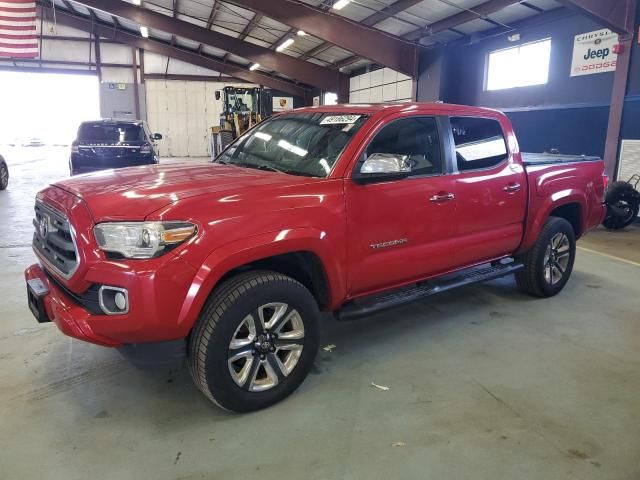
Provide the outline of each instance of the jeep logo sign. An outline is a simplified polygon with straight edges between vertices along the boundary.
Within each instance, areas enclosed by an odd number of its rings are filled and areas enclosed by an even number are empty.
[[[615,71],[617,63],[617,56],[613,51],[614,46],[618,43],[618,35],[607,29],[576,35],[574,43],[573,57],[571,71],[571,76],[578,76]]]

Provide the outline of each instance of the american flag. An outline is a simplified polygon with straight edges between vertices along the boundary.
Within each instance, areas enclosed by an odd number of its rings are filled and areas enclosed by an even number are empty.
[[[38,56],[38,39],[36,29],[36,2],[29,0],[0,0],[0,57],[21,58],[34,58]]]

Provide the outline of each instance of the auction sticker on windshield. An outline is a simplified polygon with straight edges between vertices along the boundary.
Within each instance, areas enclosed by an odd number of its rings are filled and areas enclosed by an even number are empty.
[[[362,115],[337,115],[335,116],[329,116],[324,118],[320,123],[320,125],[343,124],[354,124]]]

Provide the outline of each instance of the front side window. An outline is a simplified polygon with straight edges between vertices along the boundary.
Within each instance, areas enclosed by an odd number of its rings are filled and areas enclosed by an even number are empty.
[[[463,171],[489,168],[504,162],[508,157],[508,152],[502,128],[499,122],[492,119],[468,117],[452,117],[451,122],[452,131],[455,144],[458,170]]]
[[[491,52],[488,57],[486,89],[491,91],[546,84],[548,80],[551,49],[551,38],[536,42]]]
[[[411,169],[411,176],[441,174],[443,170],[443,165],[437,124],[434,118],[428,117],[413,117],[395,121],[384,127],[374,138],[367,148],[366,155],[368,157],[374,154],[388,154],[396,156],[406,156],[406,160]]]
[[[218,157],[217,162],[252,168],[277,171],[295,175],[326,178],[346,146],[367,119],[367,115],[316,112],[314,113],[294,113],[277,116],[260,124],[237,141]]]

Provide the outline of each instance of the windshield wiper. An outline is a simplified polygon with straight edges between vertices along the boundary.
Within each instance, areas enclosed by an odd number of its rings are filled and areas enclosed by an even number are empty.
[[[256,164],[245,162],[227,162],[226,164],[242,167],[260,170],[266,171],[270,171],[280,173],[286,173],[286,172],[275,167],[269,165],[261,164]]]

